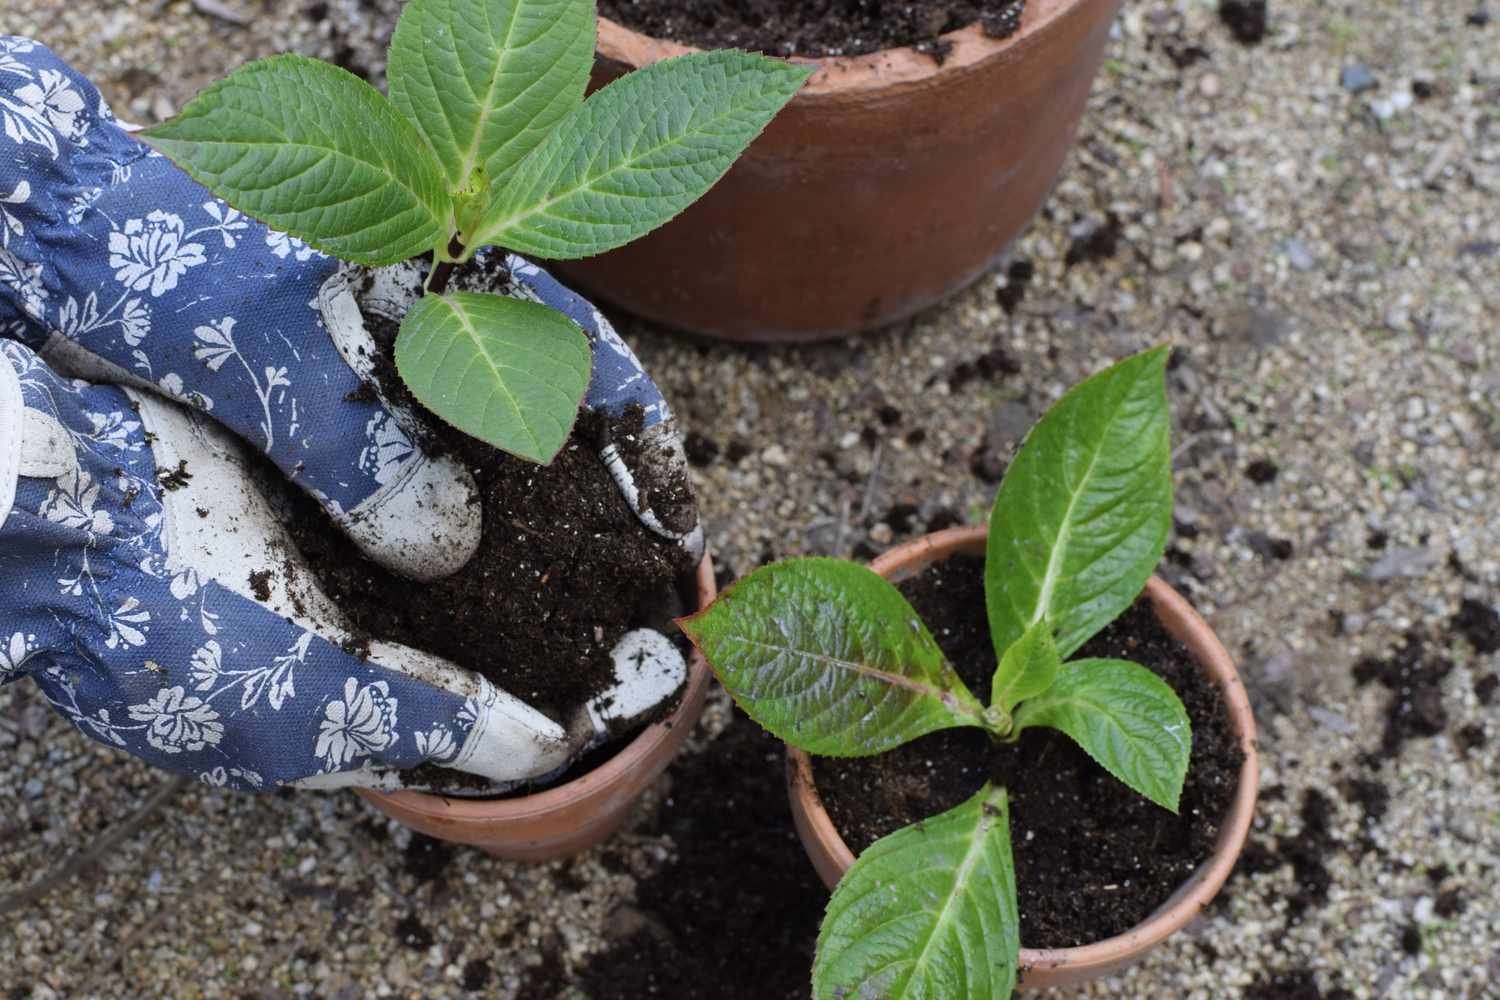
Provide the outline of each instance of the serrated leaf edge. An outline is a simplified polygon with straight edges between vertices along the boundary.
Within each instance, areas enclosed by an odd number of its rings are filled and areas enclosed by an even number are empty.
[[[502,238],[505,232],[540,214],[586,187],[587,183],[579,183],[565,189],[548,193],[540,200],[515,209],[509,214],[497,220],[482,219],[478,230],[473,234],[466,234],[468,243],[475,247],[492,244],[504,245]],[[737,49],[723,49],[710,52],[699,52],[670,58],[652,66],[660,66],[686,60],[695,60],[705,57],[717,57],[724,53],[754,55]],[[635,74],[626,74],[611,82],[593,94],[569,115],[582,114],[588,103],[611,91]],[[610,171],[630,169],[633,162],[644,159],[666,147],[677,144],[675,140],[645,150]],[[784,62],[787,67],[803,70],[802,78],[798,83],[798,88],[816,71],[816,67]],[[515,169],[517,174],[528,160],[542,154],[547,148],[544,143],[539,145],[518,162]],[[746,143],[753,142],[769,123],[769,119]],[[553,127],[562,129],[567,121],[566,116]],[[589,184],[599,178],[590,176]]]
[[[237,208],[233,200],[213,192],[214,179],[201,171],[193,164],[181,162],[160,144],[215,146],[272,145],[224,139],[180,139],[161,134],[161,130],[181,122],[196,102],[226,88],[239,72],[249,67],[287,64],[325,67],[343,75],[389,106],[395,120],[410,128],[421,152],[431,156],[439,179],[447,174],[427,140],[387,97],[358,76],[334,64],[295,53],[281,53],[247,63],[196,94],[176,117],[137,132],[136,136],[226,203]],[[438,205],[391,170],[385,170],[386,176],[428,211],[439,228],[451,231],[454,227],[452,198],[446,190],[438,189]],[[315,249],[339,259],[374,266],[383,266],[401,262],[408,257],[368,254],[352,255],[320,237],[285,229],[287,233]],[[366,166],[372,165],[369,161],[350,156],[329,147],[303,142],[284,141],[273,145],[313,150]],[[246,212],[250,217],[261,221],[258,214]],[[398,158],[407,154],[402,152],[395,154]]]
[[[526,410],[519,403],[499,373],[503,369],[531,374],[530,370],[497,363],[491,357],[476,327],[470,322],[466,312],[446,295],[434,295],[429,293],[408,311],[397,337],[398,353],[403,338],[409,339],[413,336],[406,333],[406,321],[416,314],[423,301],[430,299],[434,301],[433,309],[439,303],[457,318],[476,345],[477,352],[496,375],[496,380],[518,421],[532,441],[534,448],[532,453],[521,452],[490,441],[493,446],[521,458],[548,466],[566,443],[577,420],[577,407],[573,408],[573,418],[562,427],[560,447],[549,455],[545,454],[539,438],[526,418]],[[427,409],[444,422],[473,437],[473,432],[460,427],[424,403]],[[407,379],[398,364],[397,372],[415,396],[418,391]],[[543,385],[568,397],[563,390],[544,381],[538,380]],[[503,300],[504,296],[490,296]]]

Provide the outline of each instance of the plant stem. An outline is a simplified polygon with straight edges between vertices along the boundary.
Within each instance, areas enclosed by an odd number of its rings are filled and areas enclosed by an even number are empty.
[[[446,259],[438,260],[434,254],[434,265],[429,274],[425,290],[431,294],[442,295],[446,290],[457,262],[462,257],[465,248],[457,235],[451,238],[446,255]]]
[[[1013,734],[1013,717],[998,705],[991,705],[983,714],[984,725],[993,737],[1003,740],[1010,738]]]

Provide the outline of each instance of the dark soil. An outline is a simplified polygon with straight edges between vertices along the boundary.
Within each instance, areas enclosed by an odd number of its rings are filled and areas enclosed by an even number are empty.
[[[1006,273],[1006,284],[996,291],[997,301],[1008,315],[1012,315],[1024,300],[1027,291],[1035,276],[1035,264],[1029,260],[1018,260],[1009,264]]]
[[[1111,211],[1105,218],[1088,219],[1073,227],[1070,243],[1065,255],[1065,269],[1085,263],[1105,261],[1114,258],[1118,251],[1123,229],[1121,219]]]
[[[1237,41],[1245,45],[1257,45],[1266,37],[1268,26],[1267,0],[1220,0],[1219,9],[1220,18]]]
[[[1308,968],[1275,971],[1264,975],[1255,981],[1246,993],[1247,1000],[1353,1000],[1354,994],[1345,988],[1334,988],[1325,993],[1318,987],[1315,974]]]
[[[470,992],[478,992],[483,990],[489,985],[492,975],[492,970],[487,960],[483,959],[474,959],[467,962],[462,969],[462,984],[465,991]]]
[[[1382,821],[1389,809],[1390,793],[1385,784],[1372,778],[1349,778],[1339,784],[1346,799],[1361,809],[1361,827],[1365,831],[1360,846],[1361,853],[1366,853],[1377,848],[1370,834]]]
[[[1317,908],[1327,901],[1333,878],[1325,862],[1336,852],[1340,842],[1332,832],[1334,808],[1330,799],[1317,789],[1306,790],[1300,812],[1301,830],[1295,839],[1283,842],[1279,859],[1291,862],[1296,887],[1287,897],[1287,926],[1299,924],[1308,910]]]
[[[166,492],[173,492],[185,488],[194,477],[188,470],[186,462],[181,460],[175,470],[163,470],[158,472],[158,482]]]
[[[1271,460],[1262,458],[1252,461],[1246,468],[1246,474],[1254,483],[1262,485],[1273,482],[1279,474],[1279,466]]]
[[[421,883],[440,879],[456,851],[452,843],[436,839],[420,833],[413,833],[403,859],[403,870]]]
[[[1488,707],[1493,703],[1496,691],[1500,686],[1500,676],[1493,673],[1480,677],[1474,684],[1474,691],[1477,699],[1481,705]]]
[[[1375,680],[1392,692],[1386,712],[1386,723],[1379,748],[1370,757],[1371,762],[1396,757],[1407,740],[1438,735],[1447,725],[1448,713],[1443,701],[1442,682],[1453,666],[1440,649],[1430,649],[1426,638],[1420,631],[1412,631],[1405,636],[1400,647],[1384,659],[1369,657],[1358,662],[1354,669],[1355,682],[1362,686]]]
[[[1500,650],[1500,613],[1492,606],[1473,599],[1466,598],[1462,602],[1459,610],[1451,622],[1451,627],[1465,637],[1478,654],[1489,654]]]
[[[622,634],[642,625],[668,630],[668,617],[682,610],[674,581],[692,568],[681,549],[659,540],[638,521],[597,455],[609,434],[617,444],[641,430],[639,411],[612,425],[585,413],[562,452],[546,468],[510,456],[434,420],[428,420],[423,440],[430,453],[452,455],[472,472],[483,513],[483,534],[478,553],[459,574],[420,586],[367,560],[308,497],[292,497],[292,538],[326,593],[343,609],[362,638],[394,641],[434,653],[485,676],[501,688],[566,722],[566,715],[614,681],[609,652]],[[377,359],[378,381],[388,398],[416,407],[384,355]],[[389,351],[397,326],[376,316],[365,317],[378,344]]]
[[[397,940],[401,943],[414,951],[424,952],[431,948],[435,938],[432,933],[414,913],[410,913],[397,922],[394,930]]]
[[[1358,686],[1376,682],[1391,691],[1385,713],[1385,725],[1375,748],[1359,756],[1360,772],[1337,783],[1345,800],[1360,810],[1360,834],[1349,844],[1334,834],[1334,803],[1319,789],[1307,789],[1302,802],[1299,829],[1275,839],[1256,834],[1247,844],[1235,874],[1254,875],[1277,871],[1290,863],[1295,886],[1287,898],[1286,925],[1298,924],[1308,912],[1326,904],[1333,881],[1327,863],[1335,854],[1344,853],[1359,862],[1368,855],[1386,857],[1375,836],[1390,809],[1391,789],[1378,775],[1383,767],[1399,758],[1409,740],[1438,735],[1453,723],[1443,699],[1442,684],[1454,667],[1445,648],[1417,629],[1405,635],[1399,647],[1383,657],[1367,657],[1356,664],[1353,675]],[[1466,599],[1447,627],[1481,652],[1494,637],[1493,607]],[[1318,994],[1308,973],[1306,989],[1279,986],[1305,973],[1294,969],[1259,982],[1249,995],[1256,997],[1349,997],[1346,989]],[[1482,724],[1451,725],[1454,745],[1460,757],[1483,745],[1488,737]],[[1443,907],[1455,913],[1464,905],[1462,884],[1448,884],[1450,872],[1443,868],[1432,871],[1434,885],[1444,885],[1439,897]],[[1476,697],[1486,706],[1500,684],[1500,679],[1489,673],[1475,682]],[[1282,789],[1268,786],[1261,797],[1271,801]],[[1411,946],[1411,934],[1403,930],[1400,946]]]
[[[808,997],[814,947],[827,896],[794,832],[784,783],[784,746],[737,710],[729,726],[704,752],[678,760],[669,771],[672,793],[656,818],[652,835],[671,834],[677,857],[638,885],[634,905],[623,906],[608,922],[620,939],[578,972],[577,983],[592,1000],[804,1000]]]
[[[881,836],[956,806],[973,795],[989,777],[1009,790],[1023,944],[1029,947],[1073,947],[1121,934],[1145,918],[1172,894],[1210,854],[1235,790],[1242,758],[1217,689],[1203,677],[1187,650],[1166,633],[1143,599],[1078,652],[1078,656],[1126,658],[1149,666],[1179,693],[1193,722],[1193,750],[1179,817],[1161,808],[1111,777],[1068,738],[1052,731],[1027,731],[1017,744],[996,744],[978,730],[954,730],[930,735],[874,759],[814,759],[814,771],[824,803],[851,848],[858,854]],[[996,663],[983,606],[982,560],[957,556],[901,586],[971,690],[987,695]]]
[[[706,48],[735,48],[787,56],[820,57],[863,54],[912,45],[942,61],[951,46],[939,36],[978,23],[991,38],[1008,38],[1019,29],[1025,0],[599,0],[599,14],[644,34]]]

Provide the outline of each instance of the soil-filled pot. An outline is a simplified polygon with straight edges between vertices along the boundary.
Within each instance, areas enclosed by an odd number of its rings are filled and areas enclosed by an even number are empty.
[[[1071,146],[1121,0],[1027,0],[1019,31],[1006,40],[988,38],[977,24],[943,37],[953,45],[942,62],[909,48],[817,60],[821,68],[716,187],[672,223],[618,251],[557,267],[576,284],[639,315],[680,329],[741,341],[806,341],[866,330],[906,317],[975,280],[1000,257],[1049,194]],[[647,37],[601,18],[594,83],[601,86],[638,67],[693,50],[684,45]]]
[[[1021,948],[1021,988],[1045,988],[1077,984],[1123,968],[1184,925],[1212,899],[1230,873],[1247,837],[1259,783],[1253,714],[1246,694],[1230,657],[1210,628],[1174,589],[1153,577],[1145,592],[1167,634],[1184,645],[1205,676],[1222,694],[1231,728],[1243,754],[1238,782],[1210,857],[1153,914],[1127,932],[1083,947],[1042,949]],[[825,808],[814,781],[812,759],[806,754],[789,746],[787,770],[788,787],[795,824],[808,855],[825,883],[832,889],[855,859]],[[945,530],[895,548],[875,561],[871,568],[893,582],[911,578],[954,555],[985,556],[986,528],[976,526]]]
[[[638,799],[676,755],[701,714],[711,674],[701,655],[694,651],[689,661],[689,677],[679,706],[669,716],[647,727],[604,763],[559,786],[528,795],[498,799],[462,799],[412,791],[388,793],[359,790],[361,797],[385,814],[422,833],[445,840],[476,846],[495,856],[522,861],[547,861],[579,853],[606,840],[625,823]],[[691,579],[683,581],[684,601],[700,610],[712,602],[717,593],[711,559],[706,555]]]

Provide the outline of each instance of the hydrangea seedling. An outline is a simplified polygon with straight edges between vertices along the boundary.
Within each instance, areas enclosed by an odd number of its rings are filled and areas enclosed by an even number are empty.
[[[597,19],[594,0],[410,0],[395,27],[388,58],[389,97],[334,65],[291,54],[251,62],[202,92],[175,118],[144,133],[145,139],[230,205],[342,260],[375,267],[432,252],[427,294],[404,316],[395,347],[396,368],[419,401],[458,429],[526,459],[549,463],[570,435],[591,371],[587,338],[569,319],[539,304],[497,296],[444,293],[451,268],[489,244],[553,260],[590,256],[624,245],[667,222],[710,189],[810,75],[809,67],[730,50],[687,55],[645,67],[584,98],[593,59]]]
[[[1004,741],[1045,725],[1067,734],[1117,779],[1172,812],[1177,811],[1191,749],[1190,719],[1173,689],[1147,668],[1124,660],[1067,658],[1136,600],[1163,554],[1171,523],[1170,421],[1165,389],[1165,346],[1126,359],[1072,388],[1030,432],[1006,473],[991,513],[984,576],[987,611],[998,662],[987,707],[966,688],[917,614],[895,587],[866,567],[835,559],[796,559],[763,567],[736,584],[706,610],[680,622],[743,710],[772,733],[807,752],[835,757],[880,754],[934,730],[973,725]],[[1006,789],[989,783],[965,804],[878,840],[855,861],[830,899],[818,943],[813,976],[815,1000],[961,997],[978,1000],[1009,997],[1015,987],[1020,941]]]

